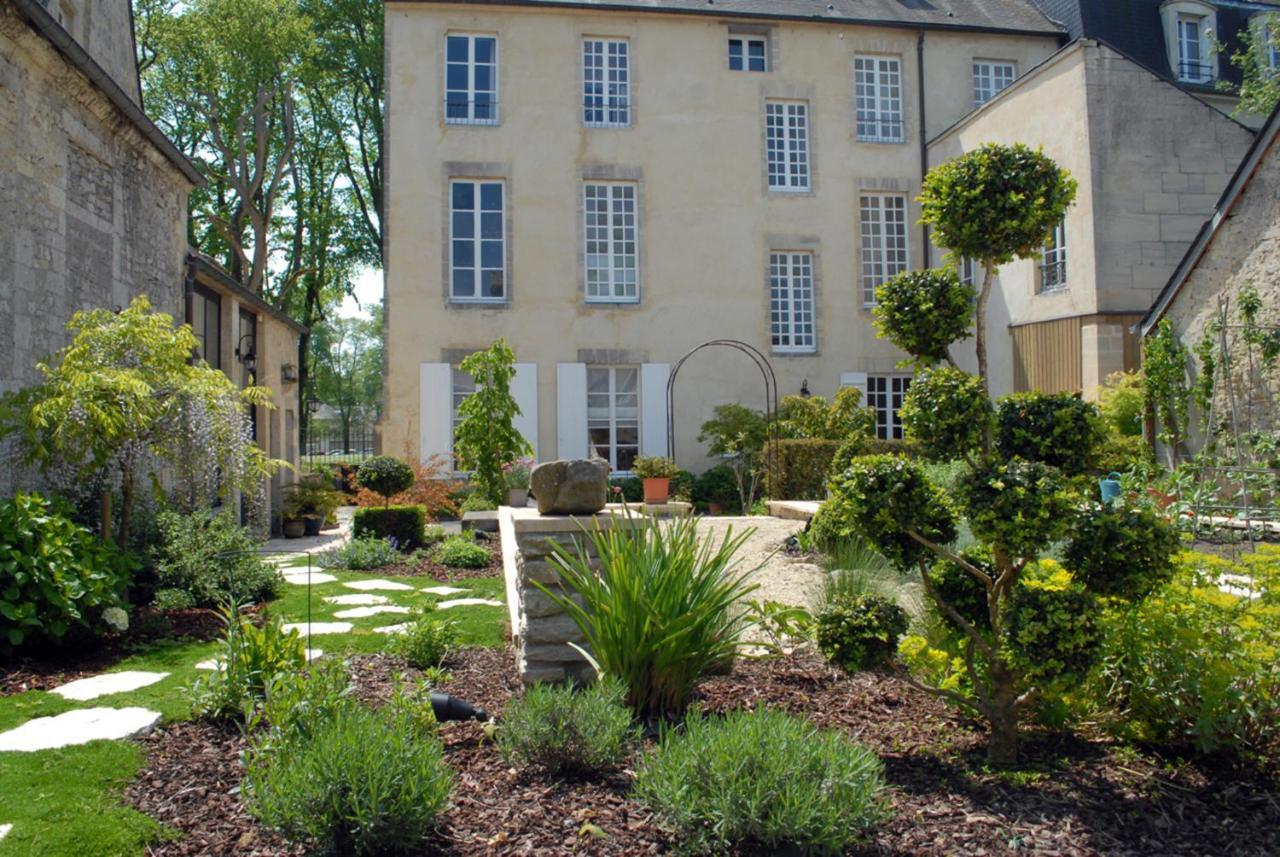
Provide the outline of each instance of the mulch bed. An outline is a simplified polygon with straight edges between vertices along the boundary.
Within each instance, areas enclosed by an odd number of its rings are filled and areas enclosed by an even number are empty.
[[[70,641],[59,647],[52,647],[36,655],[21,658],[10,663],[0,663],[0,697],[31,691],[47,691],[71,681],[99,674],[136,652],[139,646],[156,639],[175,639],[182,638],[205,641],[216,639],[222,635],[223,625],[217,611],[201,609],[180,610],[161,614],[144,608],[131,616],[131,630],[121,635],[110,635],[89,641]],[[246,610],[257,612],[257,605]]]
[[[1280,853],[1280,805],[1274,783],[1260,782],[1226,768],[1164,760],[1105,742],[1044,734],[1031,736],[1026,745],[1027,766],[1014,773],[993,773],[984,765],[982,733],[953,711],[890,674],[845,675],[831,669],[814,654],[798,654],[777,661],[740,663],[731,675],[705,681],[699,693],[702,708],[715,713],[765,703],[807,715],[821,726],[844,729],[884,758],[893,817],[857,855],[1044,854],[1069,855],[1263,855]],[[507,767],[478,723],[442,724],[447,759],[458,775],[454,798],[435,837],[421,852],[455,855],[572,854],[631,855],[669,852],[671,844],[645,808],[628,798],[632,765],[603,782],[558,782]],[[187,834],[182,840],[153,848],[156,855],[295,853],[245,815],[236,788],[243,740],[235,730],[199,723],[173,725],[145,739],[149,764],[127,793],[132,804]],[[451,678],[441,689],[497,714],[518,689],[511,650],[467,649],[446,662]],[[415,674],[394,657],[374,654],[352,660],[357,696],[373,705],[390,695],[396,673]]]
[[[441,582],[480,578],[490,578],[502,575],[502,557],[493,540],[481,540],[478,533],[477,542],[489,550],[489,559],[486,565],[478,568],[459,568],[443,565],[426,558],[412,560],[408,558],[395,564],[372,570],[367,573],[389,576],[429,576],[435,580]]]

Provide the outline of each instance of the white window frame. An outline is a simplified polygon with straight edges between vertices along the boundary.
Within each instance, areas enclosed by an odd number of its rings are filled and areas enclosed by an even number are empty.
[[[906,141],[902,93],[902,66],[900,57],[869,55],[857,55],[854,60],[855,78],[855,99],[856,139],[861,142],[898,144]]]
[[[1065,220],[1059,222],[1042,252],[1037,282],[1038,292],[1042,294],[1067,290],[1068,260],[1068,245],[1066,240]]]
[[[618,452],[620,447],[631,448],[631,444],[620,445],[618,441],[619,428],[631,428],[633,421],[635,430],[635,456],[639,457],[641,448],[641,372],[639,365],[588,365],[586,393],[588,402],[586,409],[588,450],[593,453],[598,449],[591,437],[592,428],[601,428],[601,419],[591,417],[591,378],[593,373],[608,372],[608,413],[603,425],[609,430],[609,443],[606,455],[600,456],[609,462],[613,475],[628,475],[631,470],[618,468]],[[635,376],[635,419],[619,422],[619,397],[628,394],[619,392],[618,372],[632,372]]]
[[[811,190],[811,172],[809,106],[807,101],[768,99],[765,103],[766,147],[766,166],[768,189],[774,192],[794,192],[805,193]]]
[[[912,376],[904,374],[869,374],[867,378],[866,405],[874,411],[876,420],[876,435],[881,440],[903,440],[904,434],[900,411],[905,395],[912,381]]]
[[[588,181],[583,184],[583,221],[584,289],[585,300],[590,303],[639,303],[640,297],[639,187],[636,182]],[[598,222],[602,212],[605,222]],[[603,213],[598,205],[603,201]]]
[[[728,36],[726,45],[728,53],[727,58],[729,71],[736,71],[760,73],[770,71],[769,50],[768,36],[731,32]],[[751,49],[752,45],[758,45],[761,52],[759,59],[760,63],[760,68],[752,68],[753,59]],[[741,64],[739,68],[734,68],[734,43],[738,43],[741,50],[739,59]]]
[[[776,353],[815,353],[817,349],[816,334],[816,310],[814,280],[815,258],[811,251],[770,251],[769,268],[770,290],[770,339],[772,351]]]
[[[1016,63],[997,60],[975,59],[972,65],[973,79],[974,107],[980,106],[1010,85],[1017,77]]]
[[[1188,13],[1178,13],[1175,22],[1177,67],[1176,72],[1177,79],[1184,82],[1203,83],[1212,80],[1213,76],[1210,58],[1210,48],[1206,35],[1208,16]],[[1189,39],[1184,29],[1193,25],[1196,27],[1195,40]],[[1199,58],[1193,62],[1189,55],[1189,48],[1193,43]]]
[[[631,69],[629,40],[622,38],[584,37],[582,43],[582,117],[584,126],[591,128],[626,128],[631,126]]]
[[[446,124],[465,125],[498,125],[500,121],[500,93],[499,88],[500,66],[500,44],[497,34],[490,33],[450,32],[445,34],[444,59],[444,114]],[[451,65],[465,65],[468,87],[464,90],[451,89],[449,85],[449,71]],[[467,58],[464,64],[450,60],[449,47],[452,39],[464,39],[467,44]],[[484,63],[476,61],[476,44],[479,39],[492,39],[493,47],[492,63]],[[491,66],[491,88],[480,90],[476,84],[477,70],[482,66]],[[482,92],[490,94],[490,116],[478,116],[477,95]],[[450,92],[466,92],[465,115],[460,116],[452,115],[454,107],[462,102],[450,98]]]
[[[864,307],[875,306],[875,287],[909,267],[909,245],[907,225],[908,203],[905,194],[865,193],[860,195],[859,210],[861,277]]]
[[[958,267],[958,275],[961,283],[980,288],[982,277],[981,265],[975,260],[969,257],[962,257],[959,262]]]
[[[447,285],[450,303],[506,303],[510,298],[507,270],[507,242],[506,229],[507,207],[506,181],[499,179],[458,177],[450,179],[448,184],[449,200],[449,277]],[[496,270],[483,265],[483,243],[495,241],[500,245],[501,263],[501,292],[501,296],[484,296],[482,283],[484,272]],[[482,207],[482,188],[486,185],[497,185],[500,189],[502,206],[499,212],[499,238],[485,237],[483,226],[484,215],[494,213]],[[472,265],[462,267],[473,271],[473,295],[460,295],[455,292],[455,273],[460,270],[456,257],[458,242],[470,242],[472,249]],[[473,185],[473,207],[465,210],[454,208],[454,188],[462,184]],[[472,236],[457,237],[458,215],[466,213],[472,218]]]

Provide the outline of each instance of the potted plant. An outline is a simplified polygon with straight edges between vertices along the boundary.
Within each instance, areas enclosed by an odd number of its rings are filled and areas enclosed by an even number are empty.
[[[670,479],[679,473],[679,469],[671,458],[656,456],[642,456],[635,459],[632,468],[633,473],[642,480],[645,504],[661,504],[668,502],[670,490]]]
[[[343,495],[329,487],[329,480],[318,474],[308,474],[298,482],[285,487],[284,513],[286,537],[290,531],[297,532],[296,522],[300,520],[303,525],[303,535],[312,536],[319,535],[324,523],[342,501]]]
[[[531,470],[528,462],[521,460],[507,465],[504,469],[504,477],[508,492],[508,502],[511,507],[523,507],[528,505]]]

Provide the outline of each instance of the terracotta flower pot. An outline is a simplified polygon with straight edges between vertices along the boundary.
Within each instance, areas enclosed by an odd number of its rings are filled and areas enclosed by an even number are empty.
[[[713,516],[723,515],[724,511],[724,507],[720,504],[712,502],[708,504],[708,513]]]
[[[669,496],[670,477],[643,479],[643,491],[645,504],[662,504],[668,502]]]

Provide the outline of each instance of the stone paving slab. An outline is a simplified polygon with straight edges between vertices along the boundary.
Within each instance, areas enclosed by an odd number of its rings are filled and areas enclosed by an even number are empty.
[[[168,676],[169,672],[129,671],[121,671],[94,676],[73,681],[55,688],[51,692],[68,700],[85,701],[110,694],[130,691],[156,683]]]
[[[124,739],[149,731],[158,723],[161,717],[161,713],[138,707],[114,708],[96,707],[69,711],[55,716],[39,717],[0,734],[0,751],[29,752],[83,744],[100,739]]]
[[[436,605],[437,609],[448,609],[456,607],[485,605],[486,606],[503,606],[502,602],[490,599],[478,598],[459,598],[440,602]]]
[[[409,626],[410,623],[400,623],[392,625],[379,627],[372,629],[375,633],[392,634],[397,634],[405,632]]]
[[[411,612],[410,608],[396,605],[379,605],[375,606],[355,607],[336,612],[334,616],[339,619],[346,619],[365,618],[381,614],[407,614]]]
[[[345,606],[364,606],[384,604],[388,603],[388,597],[372,594],[345,594],[336,596],[329,596],[322,599],[327,603]]]
[[[319,584],[335,582],[337,577],[326,572],[320,571],[312,571],[309,576],[306,570],[287,571],[283,573],[283,578],[286,583],[297,585],[306,585],[309,579],[311,584]]]
[[[425,593],[437,595],[449,595],[462,593],[470,591],[468,589],[446,586],[433,586],[424,588],[421,591]]]
[[[358,590],[367,591],[412,591],[414,587],[407,584],[381,579],[370,579],[372,580],[350,581],[343,584],[346,587]]]
[[[0,827],[0,840],[3,840],[11,830],[13,826],[12,824],[2,824]]]
[[[310,635],[333,634],[342,634],[349,633],[353,628],[353,623],[345,622],[311,622],[310,627]],[[308,625],[304,622],[292,623],[283,625],[282,630],[286,633],[295,630],[304,637],[308,635]]]

